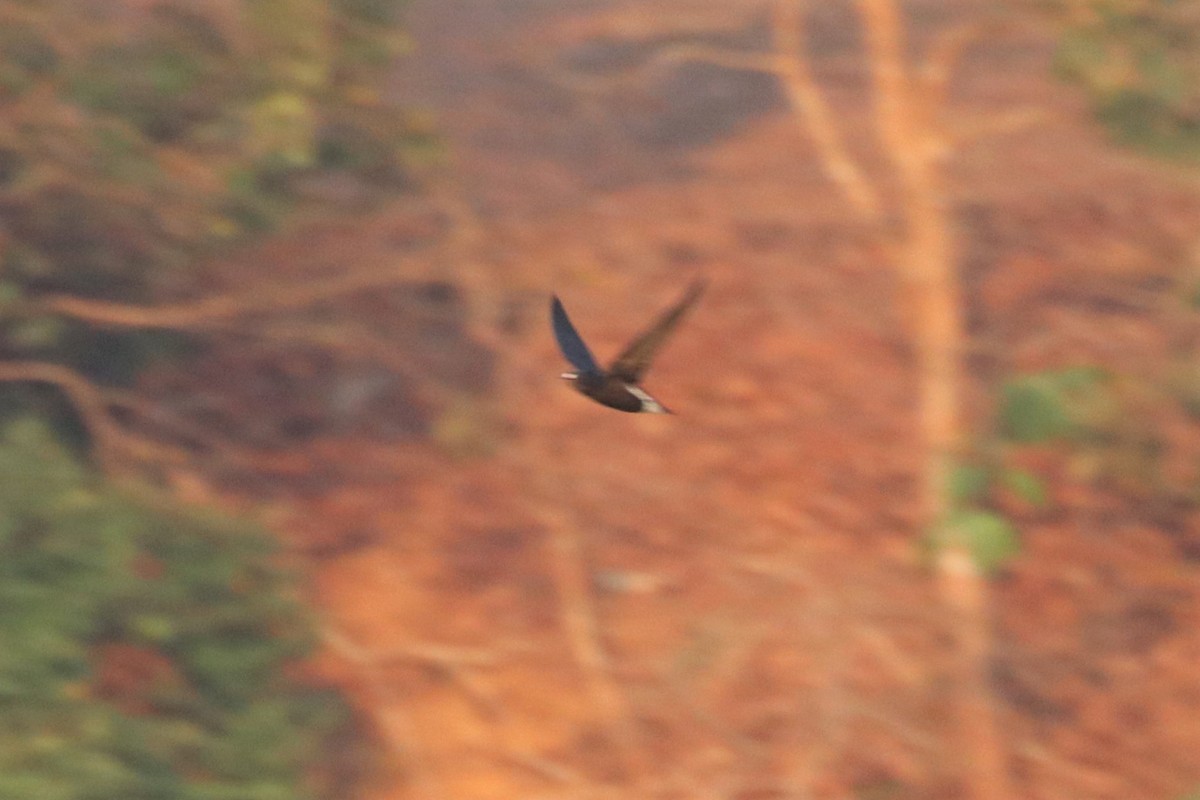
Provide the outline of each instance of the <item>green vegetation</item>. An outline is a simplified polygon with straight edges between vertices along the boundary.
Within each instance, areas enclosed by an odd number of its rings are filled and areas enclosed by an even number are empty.
[[[354,212],[406,189],[413,168],[437,152],[428,118],[388,103],[384,89],[398,57],[410,46],[399,17],[400,0],[245,0],[201,6],[181,0],[124,7],[53,0],[44,3],[0,3],[0,310],[0,346],[6,358],[58,361],[96,378],[124,381],[151,355],[179,353],[180,337],[160,334],[104,335],[47,311],[36,302],[47,294],[68,294],[138,303],[197,293],[195,265],[264,233],[297,212]]]
[[[1046,477],[1023,466],[1030,450],[1055,451],[1069,462],[1071,478],[1116,491],[1138,494],[1148,507],[1200,501],[1200,490],[1169,486],[1161,471],[1166,444],[1156,411],[1173,400],[1192,416],[1200,416],[1200,364],[1193,353],[1181,359],[1170,386],[1146,384],[1087,365],[1012,376],[997,390],[994,423],[978,437],[949,478],[950,512],[923,540],[929,551],[952,544],[967,546],[986,573],[1001,567],[1020,550],[1013,512],[1045,508],[1051,501]],[[1200,163],[1200,0],[1030,0],[1022,5],[1059,31],[1054,67],[1059,77],[1083,89],[1100,121],[1117,143],[1159,157]],[[1200,306],[1200,282],[1189,288],[1191,308]]]
[[[1002,515],[992,511],[961,509],[950,514],[946,520],[934,527],[924,539],[923,546],[928,555],[948,547],[962,547],[969,553],[979,570],[984,574],[990,574],[1001,568],[1019,552],[1019,541],[1016,529],[1011,522]]]
[[[1071,367],[1062,369],[1017,376],[1003,386],[998,414],[998,426],[1002,439],[1019,444],[1035,444],[1058,441],[1084,442],[1100,437],[1110,428],[1119,412],[1118,398],[1114,392],[1112,378],[1104,370],[1094,367]]]
[[[1150,3],[1131,0],[1094,0],[1086,4],[1058,2],[1046,3],[1061,19],[1063,30],[1056,56],[1058,74],[1085,89],[1100,120],[1119,143],[1156,155],[1193,161],[1200,159],[1200,63],[1195,56],[1200,50],[1200,3],[1195,0],[1158,0]]]
[[[1013,376],[1001,387],[993,428],[975,448],[975,455],[959,464],[950,476],[950,514],[925,537],[924,547],[931,552],[952,545],[965,547],[985,574],[1001,568],[1020,552],[1018,530],[1004,510],[1003,498],[1008,497],[1029,508],[1042,509],[1050,502],[1044,478],[1020,466],[1020,455],[1025,448],[1048,444],[1070,447],[1098,470],[1113,468],[1127,448],[1122,429],[1128,404],[1112,376],[1099,368],[1083,366]]]
[[[313,640],[310,624],[290,591],[288,577],[272,562],[270,540],[257,531],[214,517],[156,507],[104,484],[67,455],[42,424],[10,423],[0,434],[0,715],[0,797],[16,800],[89,800],[176,798],[191,800],[290,800],[323,795],[315,780],[323,748],[334,735],[346,735],[348,710],[334,694],[304,688],[288,675],[287,666],[306,654]]]
[[[0,3],[0,353],[12,382],[0,384],[0,797],[15,800],[183,800],[266,800],[350,796],[343,764],[331,765],[331,743],[357,742],[347,706],[337,693],[303,686],[296,666],[314,645],[313,629],[261,530],[134,496],[90,471],[63,446],[80,428],[56,424],[75,415],[59,388],[23,382],[23,365],[66,365],[101,388],[130,383],[151,359],[177,356],[193,343],[181,333],[101,330],[53,310],[42,300],[60,294],[145,305],[206,293],[197,265],[250,242],[297,214],[356,213],[407,189],[414,169],[436,152],[429,120],[386,101],[385,83],[408,44],[399,16],[401,0],[250,0],[116,4],[51,1]]]
[[[1192,376],[1196,375],[1194,353],[1184,364],[1173,384],[1139,380],[1092,366],[1075,366],[1011,376],[999,388],[993,421],[952,472],[949,485],[950,513],[927,534],[923,544],[928,552],[953,544],[967,547],[983,572],[995,572],[1019,553],[1019,537],[1015,521],[1051,508],[1050,481],[1070,481],[1137,499],[1139,507],[1148,515],[1200,503],[1200,490],[1176,477],[1174,483],[1163,474],[1167,443],[1164,425],[1171,413],[1197,414]]]

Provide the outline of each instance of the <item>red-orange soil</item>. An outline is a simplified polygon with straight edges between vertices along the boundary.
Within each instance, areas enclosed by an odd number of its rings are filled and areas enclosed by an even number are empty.
[[[749,3],[441,0],[417,5],[411,16],[418,49],[395,90],[434,109],[447,137],[454,192],[471,212],[477,238],[454,242],[457,220],[416,201],[338,230],[303,231],[278,276],[394,258],[425,289],[362,292],[321,312],[392,339],[411,372],[369,403],[338,406],[341,390],[374,374],[297,359],[293,389],[259,407],[265,420],[303,395],[321,407],[251,493],[284,499],[275,526],[311,567],[311,598],[336,639],[322,658],[349,686],[388,754],[368,796],[375,800],[555,798],[949,798],[963,796],[953,713],[948,623],[919,554],[917,380],[896,273],[822,170],[776,87],[735,71],[651,72],[613,99],[578,97],[548,76],[572,66],[601,70],[677,23],[682,35],[753,49],[763,38]],[[1018,455],[1051,484],[1051,506],[1041,511],[1011,502],[1023,552],[993,583],[992,675],[1003,744],[1021,797],[1169,800],[1200,786],[1200,516],[1195,506],[1157,507],[1153,488],[1119,475],[1102,486],[1069,451],[1047,447]],[[985,431],[996,375],[1078,363],[1102,363],[1139,386],[1167,386],[1195,327],[1176,287],[1192,261],[1200,193],[1168,170],[1108,146],[1075,93],[1051,78],[1048,39],[1015,32],[973,50],[955,81],[950,113],[963,120],[1031,104],[1048,112],[1041,125],[967,146],[946,159],[948,195],[973,339],[992,360],[972,357],[970,404],[976,430]],[[599,357],[612,354],[699,274],[710,276],[709,292],[660,356],[646,384],[678,416],[622,415],[587,402],[556,378],[563,365],[546,324],[548,294],[558,292]],[[887,186],[851,9],[814,11],[814,64],[856,156]],[[1200,428],[1169,393],[1146,392],[1142,413],[1161,438],[1170,485],[1196,486]],[[422,290],[453,310],[457,322],[439,335],[408,319]],[[917,49],[952,18],[948,3],[924,2],[908,19]],[[255,407],[251,383],[242,383],[235,403]],[[263,368],[241,355],[248,376]]]

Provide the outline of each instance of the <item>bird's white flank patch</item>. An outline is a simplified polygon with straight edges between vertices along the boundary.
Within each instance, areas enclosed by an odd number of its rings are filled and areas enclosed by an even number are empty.
[[[641,401],[643,412],[664,414],[668,412],[661,404],[638,386],[630,384],[624,384],[627,390]]]

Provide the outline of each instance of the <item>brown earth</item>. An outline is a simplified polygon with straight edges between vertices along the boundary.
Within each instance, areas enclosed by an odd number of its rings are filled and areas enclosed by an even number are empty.
[[[154,387],[170,403],[203,403],[206,424],[261,454],[224,476],[255,502],[275,498],[273,523],[311,566],[311,594],[331,634],[325,667],[350,685],[389,754],[369,798],[946,798],[963,796],[953,720],[948,626],[918,551],[916,378],[897,279],[884,252],[852,217],[770,78],[682,61],[610,96],[580,95],[557,77],[613,74],[671,38],[745,50],[764,46],[763,21],[748,2],[584,0],[437,0],[413,8],[417,54],[397,78],[396,95],[434,108],[450,145],[454,204],[417,200],[365,220],[305,227],[264,250],[274,278],[335,274],[353,264],[395,261],[405,283],[319,306],[258,352],[233,335],[219,341],[190,377]],[[1107,146],[1075,93],[1051,79],[1049,38],[1027,30],[998,37],[971,51],[954,83],[952,114],[961,121],[1029,105],[1047,112],[1039,125],[957,150],[945,163],[972,335],[972,417],[982,433],[999,376],[1085,362],[1110,367],[1135,387],[1140,420],[1161,445],[1164,482],[1195,491],[1200,429],[1178,402],[1198,326],[1179,295],[1196,273],[1192,250],[1200,197],[1191,178]],[[1007,759],[1023,798],[1175,798],[1200,786],[1200,512],[1193,503],[1169,503],[1134,470],[1097,479],[1075,453],[1044,447],[1017,456],[1051,481],[1048,509],[1007,506],[1021,527],[1022,555],[994,581],[992,675]],[[616,350],[699,274],[711,278],[709,292],[655,365],[647,386],[679,416],[624,416],[588,403],[556,379],[562,365],[546,323],[548,294],[558,292],[601,359]],[[853,10],[821,4],[811,18],[813,64],[856,154],[887,187],[886,163],[877,148]],[[925,1],[907,9],[916,50],[938,30],[985,7]]]

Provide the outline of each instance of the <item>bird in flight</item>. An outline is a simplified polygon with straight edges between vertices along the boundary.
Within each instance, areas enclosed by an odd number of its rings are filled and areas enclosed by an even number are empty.
[[[697,279],[676,304],[664,312],[654,324],[626,347],[606,370],[601,368],[571,322],[559,298],[553,295],[551,306],[552,327],[561,352],[576,370],[563,373],[561,377],[571,382],[576,390],[601,404],[625,412],[672,413],[639,385],[655,354],[684,315],[704,291],[705,282]]]

